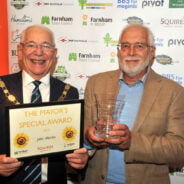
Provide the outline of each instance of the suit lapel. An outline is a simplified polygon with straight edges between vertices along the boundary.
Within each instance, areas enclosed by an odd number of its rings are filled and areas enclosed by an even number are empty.
[[[108,82],[112,82],[107,85],[109,86],[106,86],[108,92],[111,93],[118,94],[119,86],[119,80],[121,71],[120,70],[116,70],[116,71],[112,73],[112,72],[109,73],[110,77],[112,80]]]
[[[152,106],[156,99],[157,95],[159,95],[159,92],[162,86],[162,80],[160,76],[156,74],[153,70],[151,70],[149,75],[145,84],[145,87],[141,101],[138,113],[133,127],[133,130],[138,131],[138,130],[141,126],[143,123],[145,118],[150,111]]]
[[[17,92],[16,90],[17,94],[15,95],[17,95],[17,99],[22,105],[23,101],[23,93],[22,78],[22,72],[19,72],[16,79],[15,83],[17,87]]]
[[[50,101],[57,101],[60,96],[61,96],[62,92],[64,89],[65,84],[60,82],[60,83],[55,79],[51,76],[50,79]]]
[[[18,72],[18,73],[13,74],[9,77],[8,78],[8,82],[5,82],[8,89],[10,93],[11,94],[15,96],[18,102],[20,102],[22,105],[23,101],[23,94],[22,79],[22,72]]]

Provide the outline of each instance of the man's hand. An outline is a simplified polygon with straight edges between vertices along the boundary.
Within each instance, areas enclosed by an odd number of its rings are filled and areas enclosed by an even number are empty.
[[[88,152],[86,148],[80,148],[82,149],[78,149],[73,152],[74,153],[68,154],[66,156],[67,160],[70,166],[71,166],[76,169],[82,169],[86,166],[89,156],[88,157]]]
[[[109,132],[109,135],[116,137],[114,138],[109,138],[104,140],[108,143],[117,145],[119,148],[124,150],[125,149],[129,149],[131,141],[131,133],[127,125],[123,124],[114,124],[113,129],[113,130]]]
[[[104,141],[106,140],[102,138],[98,138],[95,134],[95,128],[96,127],[92,126],[88,128],[86,132],[86,139],[93,145],[97,147],[107,146],[108,144]]]
[[[0,155],[0,175],[3,176],[9,176],[11,175],[19,169],[19,168],[24,164],[16,159],[17,158],[6,157],[6,155]]]

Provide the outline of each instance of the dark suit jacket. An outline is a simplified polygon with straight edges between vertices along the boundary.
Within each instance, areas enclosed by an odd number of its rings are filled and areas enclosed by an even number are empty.
[[[65,159],[65,157],[66,156],[63,155],[55,157],[51,157],[49,158],[48,167],[48,180],[47,184],[62,184],[66,183]],[[22,72],[19,72],[14,74],[3,76],[1,77],[10,93],[11,94],[15,96],[17,100],[21,103],[23,103],[23,99],[22,80]],[[6,133],[7,131],[4,125],[7,123],[5,117],[5,115],[4,106],[13,104],[5,97],[5,95],[1,87],[0,89],[0,137],[2,140],[0,146],[0,154],[5,154],[6,147],[8,144],[6,137],[7,137]],[[60,96],[61,96],[62,92],[64,89],[65,83],[59,80],[52,77],[50,77],[50,101],[57,101]],[[4,177],[0,176],[0,183],[3,184],[20,184],[21,182],[21,170],[20,168],[18,171],[9,177]],[[65,100],[74,99],[78,99],[79,95],[77,89],[71,86],[71,87],[68,92],[66,97]]]

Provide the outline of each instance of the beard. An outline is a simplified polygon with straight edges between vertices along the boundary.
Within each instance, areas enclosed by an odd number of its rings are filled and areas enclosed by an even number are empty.
[[[134,77],[140,73],[148,66],[149,66],[149,54],[144,62],[143,61],[141,62],[141,58],[137,57],[127,57],[121,60],[119,58],[119,64],[120,70],[127,74],[130,77]],[[126,60],[137,60],[138,64],[137,64],[134,66],[130,66],[130,65],[126,63]],[[141,63],[139,63],[140,61]]]

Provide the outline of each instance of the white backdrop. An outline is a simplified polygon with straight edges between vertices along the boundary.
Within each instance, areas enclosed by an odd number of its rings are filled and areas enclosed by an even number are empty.
[[[87,79],[93,74],[118,68],[118,62],[116,56],[116,47],[121,30],[128,24],[134,23],[143,24],[151,28],[155,36],[155,40],[157,48],[155,61],[153,67],[156,72],[171,79],[184,86],[184,63],[183,59],[184,39],[184,16],[183,12],[184,4],[184,0],[8,0],[9,24],[9,50],[10,74],[19,71],[17,60],[17,55],[16,48],[19,41],[21,31],[32,24],[43,24],[53,30],[55,35],[56,45],[58,49],[58,63],[54,75],[60,79],[77,87],[82,99]],[[184,184],[184,170],[170,174],[172,184]]]

